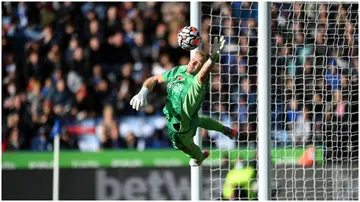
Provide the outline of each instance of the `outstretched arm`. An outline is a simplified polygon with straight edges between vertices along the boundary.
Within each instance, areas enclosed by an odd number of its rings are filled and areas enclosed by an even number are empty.
[[[149,78],[145,81],[142,88],[139,93],[132,98],[130,102],[130,105],[132,105],[133,109],[139,110],[140,108],[145,106],[147,105],[147,101],[146,97],[149,91],[150,93],[156,84],[160,84],[165,82],[161,75],[157,75]]]
[[[203,66],[197,75],[197,77],[201,86],[205,86],[204,85],[206,82],[208,78],[209,74],[210,73],[215,62],[212,61],[210,57]]]
[[[159,75],[153,76],[149,78],[146,80],[145,81],[143,85],[143,89],[145,87],[147,88],[149,92],[151,92],[153,88],[154,88],[156,84],[160,84],[165,82],[164,79],[163,79],[161,74]]]
[[[217,37],[215,37],[213,46],[210,58],[207,60],[197,75],[197,77],[202,87],[206,82],[211,71],[213,66],[217,60],[224,46],[225,42],[224,37],[222,36],[219,42]]]

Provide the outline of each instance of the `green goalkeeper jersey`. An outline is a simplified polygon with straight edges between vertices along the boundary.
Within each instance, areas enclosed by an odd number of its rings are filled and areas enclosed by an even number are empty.
[[[179,132],[187,132],[197,127],[199,123],[199,119],[198,112],[200,108],[203,101],[204,96],[205,88],[201,86],[196,76],[191,74],[187,73],[187,66],[183,65],[184,66],[177,66],[171,70],[162,74],[162,78],[167,84],[166,90],[167,94],[166,104],[163,110],[169,125],[174,129]]]

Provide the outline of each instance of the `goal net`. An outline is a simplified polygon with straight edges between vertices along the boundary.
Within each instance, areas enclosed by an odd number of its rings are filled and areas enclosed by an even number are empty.
[[[358,56],[358,4],[352,3],[271,3],[271,65],[271,94],[272,116],[272,134],[274,141],[273,145],[275,149],[290,148],[285,151],[292,153],[300,153],[292,155],[294,162],[284,162],[274,165],[271,178],[279,192],[275,198],[281,200],[353,200],[358,198],[358,160],[356,155],[358,151]]]
[[[358,60],[358,3],[311,3],[307,2],[285,3],[274,3],[270,3],[271,34],[269,33],[271,48],[271,106],[271,195],[272,200],[358,200]],[[202,3],[202,37],[204,41],[202,48],[207,51],[211,49],[212,39],[221,35],[225,36],[226,45],[218,63],[211,74],[211,84],[203,108],[203,113],[212,117],[226,125],[238,128],[239,134],[236,140],[231,140],[221,134],[202,130],[203,146],[210,148],[212,158],[205,165],[204,171],[210,175],[210,191],[205,193],[204,199],[211,200],[226,199],[230,197],[246,199],[256,197],[257,185],[257,166],[256,157],[257,137],[257,96],[257,75],[261,73],[257,71],[257,50],[265,44],[257,44],[257,3],[245,2],[219,2],[215,3]]]

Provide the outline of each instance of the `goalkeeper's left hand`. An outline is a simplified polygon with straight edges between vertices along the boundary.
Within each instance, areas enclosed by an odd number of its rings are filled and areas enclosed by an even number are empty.
[[[211,53],[211,61],[215,63],[218,58],[220,54],[220,53],[224,47],[225,41],[224,36],[221,36],[219,41],[217,36],[216,38],[215,36],[214,41],[214,42]]]
[[[132,104],[132,108],[137,110],[137,111],[141,108],[147,105],[147,101],[146,97],[149,91],[146,87],[143,87],[140,92],[131,99],[130,104],[131,106]]]

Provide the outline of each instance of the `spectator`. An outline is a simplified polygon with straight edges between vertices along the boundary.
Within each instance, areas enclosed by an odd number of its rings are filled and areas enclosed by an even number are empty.
[[[112,148],[113,147],[113,143],[111,143],[111,145],[108,141],[112,142],[113,141],[117,139],[114,136],[115,132],[114,128],[119,128],[117,123],[114,118],[114,111],[111,105],[108,105],[104,107],[103,114],[103,122],[99,125],[97,127],[97,134],[104,148],[106,144],[106,146],[109,147],[109,143],[111,147]],[[117,145],[117,147],[120,147],[120,145]],[[119,136],[119,133],[116,134]],[[112,136],[112,137],[109,136],[113,135]]]
[[[286,123],[288,123],[287,127],[289,131],[294,129],[294,125],[293,124],[300,118],[301,114],[301,108],[295,99],[294,99],[290,101],[290,102],[287,106],[287,110]]]
[[[326,72],[326,77],[325,75],[326,83],[327,81],[328,85],[330,85],[332,90],[335,90],[339,88],[340,84],[340,75],[339,75],[336,67],[331,66]],[[333,62],[334,62],[334,60],[330,60]]]
[[[71,115],[72,114],[78,120],[83,120],[87,118],[94,117],[95,115],[94,111],[93,110],[94,106],[93,105],[93,100],[91,99],[91,95],[90,95],[86,86],[84,83],[82,83],[78,91],[76,92],[74,102],[72,105]]]
[[[135,35],[134,24],[132,20],[128,18],[126,18],[122,20],[123,27],[124,33],[124,40],[126,44],[130,46],[130,47],[134,45],[134,39]]]
[[[87,50],[88,52],[88,57],[89,59],[90,67],[92,67],[97,64],[101,64],[101,63],[105,62],[104,59],[104,51],[102,47],[102,45],[99,39],[99,38],[94,37],[90,39],[89,43],[89,47],[91,47]]]
[[[45,128],[40,128],[38,132],[38,135],[33,139],[32,144],[32,150],[35,151],[45,151],[50,150],[49,148],[50,144],[49,146],[47,139],[46,130]]]
[[[109,84],[108,80],[104,79],[101,79],[99,83],[95,86],[95,92],[94,96],[103,98],[101,99],[96,99],[95,102],[95,111],[97,115],[99,114],[106,104],[112,103],[111,102],[113,97],[110,87],[109,89]]]
[[[41,40],[40,41],[40,49],[39,56],[42,58],[46,56],[49,51],[51,47],[55,42],[55,40],[53,30],[51,26],[47,25],[43,28],[43,34],[44,38]]]
[[[74,57],[74,53],[76,48],[79,47],[79,41],[77,39],[76,35],[73,35],[69,40],[69,42],[67,48],[65,50],[65,60],[68,65],[71,65],[71,61],[72,61]]]
[[[73,58],[69,65],[70,66],[70,70],[76,72],[85,82],[89,78],[91,74],[91,70],[84,57],[84,51],[82,47],[79,46],[74,49]]]
[[[54,114],[58,116],[62,116],[70,110],[72,102],[72,96],[70,92],[66,89],[65,83],[63,79],[61,79],[57,81],[56,86],[51,89],[50,90],[47,100],[49,100],[54,107],[53,110]]]
[[[131,63],[127,63],[123,65],[122,70],[122,77],[121,77],[119,90],[117,94],[117,108],[120,112],[125,113],[130,113],[131,111],[131,106],[127,103],[129,103],[132,97],[136,92],[135,91],[135,82],[131,76],[133,71],[133,67]]]
[[[133,62],[129,46],[124,42],[123,34],[120,32],[115,32],[115,34],[110,36],[109,37],[106,51],[107,61],[113,64],[123,64],[127,62]]]
[[[51,78],[47,78],[44,83],[45,83],[42,89],[41,88],[41,93],[43,97],[47,97],[50,90],[51,88],[52,90],[53,84]]]
[[[42,105],[43,101],[43,97],[41,93],[40,84],[39,82],[35,82],[35,83],[32,87],[31,91],[27,93],[27,100],[30,105],[31,113],[31,114],[36,116],[39,115]]]
[[[131,149],[136,149],[138,146],[138,139],[135,135],[135,134],[131,132],[131,133],[128,134],[125,138],[125,142],[126,142],[125,144],[126,148]]]
[[[118,11],[116,7],[114,6],[112,6],[108,8],[107,13],[107,27],[108,33],[107,31],[107,36],[112,36],[110,35],[116,34],[114,33],[118,31],[119,27],[121,27],[121,22],[118,18]]]
[[[294,143],[297,144],[301,145],[305,145],[306,142],[311,134],[311,120],[309,116],[310,114],[307,108],[305,107],[303,107],[303,109],[301,113],[299,113],[299,115],[295,121],[293,126],[293,130],[291,131],[290,132],[290,136],[291,136]]]
[[[55,115],[53,111],[50,109],[52,109],[52,105],[50,101],[49,100],[45,100],[43,103],[41,111],[39,114],[40,115],[33,114],[32,120],[34,124],[44,127],[47,131],[47,132],[51,131],[52,128],[55,121]]]
[[[17,81],[17,75],[16,73],[17,67],[14,60],[14,56],[13,54],[9,54],[5,56],[4,61],[4,65],[6,72],[4,79],[4,84],[8,84],[8,83]]]
[[[29,60],[27,61],[24,73],[24,77],[27,78],[35,78],[36,80],[44,82],[46,77],[44,69],[42,67],[39,62],[39,57],[37,52],[31,52],[29,56]]]
[[[89,22],[89,32],[87,32],[85,36],[84,43],[89,43],[92,38],[96,38],[100,41],[99,42],[103,43],[105,39],[104,35],[101,31],[100,33],[100,24],[98,20],[94,19]]]
[[[17,151],[21,149],[22,149],[23,143],[23,139],[20,137],[19,130],[18,128],[13,128],[10,133],[8,141],[6,148],[6,150],[11,151]]]
[[[141,63],[143,66],[145,62],[146,63],[151,62],[151,48],[149,45],[145,44],[145,38],[143,33],[139,32],[134,34],[134,46],[132,46],[131,52],[135,62]]]
[[[78,149],[78,144],[76,138],[76,136],[73,136],[69,135],[65,128],[63,128],[60,137],[60,149],[62,150],[64,149],[69,150]]]
[[[124,147],[126,143],[124,141],[120,136],[119,133],[119,128],[116,124],[112,124],[109,129],[108,133],[109,133],[107,140],[103,143],[103,147],[109,149],[119,149]]]

